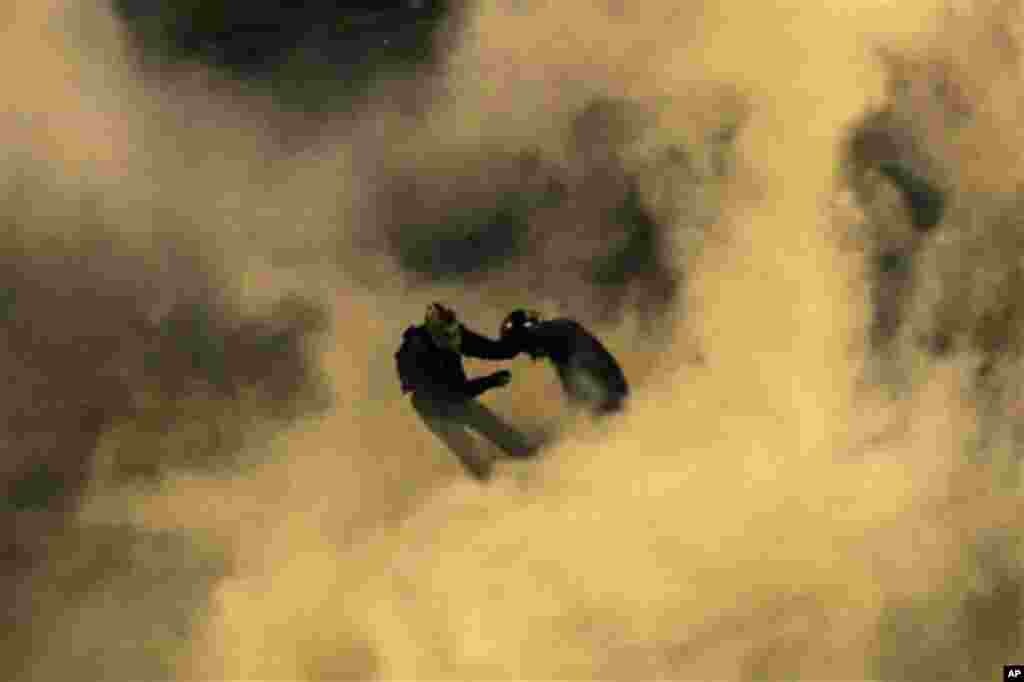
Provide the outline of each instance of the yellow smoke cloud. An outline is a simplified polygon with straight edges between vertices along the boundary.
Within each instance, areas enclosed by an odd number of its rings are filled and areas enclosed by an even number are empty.
[[[890,643],[880,625],[894,600],[928,599],[945,594],[975,533],[1011,524],[1021,509],[1012,496],[985,491],[992,471],[964,458],[978,436],[965,357],[927,365],[925,379],[900,401],[866,379],[869,263],[843,240],[863,216],[836,216],[837,172],[848,127],[885,97],[886,74],[875,47],[910,44],[939,16],[931,3],[598,3],[569,0],[557,3],[480,2],[465,7],[465,23],[439,77],[383,83],[361,110],[314,134],[304,122],[266,113],[267,103],[217,89],[213,77],[141,76],[126,68],[99,100],[100,111],[116,111],[109,145],[96,135],[61,132],[61,143],[27,142],[67,171],[95,147],[106,150],[108,163],[140,172],[104,197],[129,234],[140,196],[180,205],[186,231],[217,255],[240,307],[259,311],[284,291],[298,291],[330,306],[332,333],[317,355],[334,383],[334,406],[278,432],[256,423],[232,474],[170,474],[157,489],[128,489],[98,480],[78,519],[215,539],[231,556],[226,575],[206,589],[206,607],[172,662],[180,679],[822,679],[874,677]],[[556,435],[536,461],[499,463],[498,477],[485,487],[468,480],[399,394],[392,358],[404,326],[420,321],[426,301],[445,300],[472,327],[491,334],[512,306],[556,307],[553,301],[522,301],[527,287],[500,272],[476,286],[441,285],[412,289],[390,261],[344,242],[390,212],[367,197],[382,168],[401,167],[438,189],[490,152],[537,148],[548,163],[575,172],[565,140],[572,116],[595,97],[629,98],[657,120],[622,156],[660,216],[670,216],[670,250],[687,279],[663,337],[647,338],[634,318],[594,328],[621,360],[636,393],[626,416],[601,425],[564,417],[559,387],[545,364],[512,360],[513,383],[483,400],[524,428],[544,424]],[[675,144],[697,153],[723,120],[740,120],[733,168],[722,187],[713,223],[695,246],[688,200],[712,189],[665,191],[645,163]],[[85,70],[73,38],[43,61],[66,85],[20,86],[26,110],[85,112],[69,64]],[[19,54],[49,54],[28,37],[58,11],[39,5],[16,13]],[[74,654],[37,659],[25,675],[40,680],[74,669]],[[386,94],[407,90],[430,102],[421,118],[391,111]],[[112,607],[74,612],[95,628],[132,622]],[[373,285],[354,285],[347,263],[377,257]],[[73,628],[40,629],[37,636],[55,652],[74,640]],[[283,150],[280,129],[311,140],[302,154]],[[109,665],[124,677],[147,669],[128,656]],[[59,606],[50,605],[40,622],[66,623]],[[112,28],[104,39],[114,55],[122,44]],[[104,178],[117,173],[101,164],[90,171]],[[490,363],[468,363],[472,374],[490,370]]]

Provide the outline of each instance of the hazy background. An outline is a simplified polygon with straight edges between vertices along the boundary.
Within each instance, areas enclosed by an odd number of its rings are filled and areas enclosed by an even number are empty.
[[[0,369],[7,380],[0,406],[0,482],[3,486],[0,663],[4,679],[332,680],[337,679],[994,679],[1002,664],[1024,659],[1024,557],[1020,446],[1024,439],[1024,239],[1017,223],[1024,167],[1021,7],[1010,2],[819,3],[417,2],[288,11],[284,3],[18,0],[0,8],[0,52],[7,76],[0,98]],[[514,382],[483,400],[545,446],[537,460],[500,463],[496,480],[479,486],[423,428],[400,393],[392,359],[403,331],[433,299],[451,304],[471,327],[492,335],[513,306],[572,316],[594,329],[619,358],[635,390],[629,413],[600,426],[568,417],[552,369],[524,358],[508,362]],[[472,374],[500,365],[468,361]]]

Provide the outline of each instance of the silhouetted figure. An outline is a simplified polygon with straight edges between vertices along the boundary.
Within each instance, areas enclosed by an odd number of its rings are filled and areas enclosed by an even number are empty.
[[[620,411],[629,393],[628,383],[620,366],[606,348],[578,322],[568,319],[541,320],[539,314],[533,311],[517,310],[509,314],[502,323],[500,337],[502,341],[510,343],[535,359],[545,356],[554,364],[564,391],[571,404],[587,407],[593,414],[601,416]]]
[[[427,427],[453,451],[471,474],[481,481],[489,478],[493,464],[490,458],[482,456],[466,429],[471,427],[511,456],[524,457],[532,454],[532,449],[522,434],[505,423],[490,410],[474,399],[486,391],[509,384],[511,374],[505,369],[476,379],[468,379],[462,364],[462,356],[493,360],[511,359],[520,352],[518,347],[506,340],[494,341],[465,328],[452,311],[434,302],[428,308],[424,324],[407,328],[403,335],[403,341],[395,356],[403,393],[412,393],[412,405]]]

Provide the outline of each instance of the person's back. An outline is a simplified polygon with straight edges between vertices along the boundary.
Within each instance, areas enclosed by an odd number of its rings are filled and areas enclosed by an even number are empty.
[[[419,391],[434,394],[438,397],[454,400],[476,397],[489,389],[507,384],[507,372],[502,371],[472,380],[467,379],[461,356],[495,360],[512,358],[520,352],[507,341],[492,341],[462,326],[447,309],[439,306],[428,313],[428,320],[440,319],[439,323],[410,326],[404,331],[402,344],[395,355],[397,367],[403,393]]]
[[[467,385],[468,381],[460,355],[453,350],[439,346],[433,342],[424,326],[410,326],[404,331],[402,343],[396,355],[397,367],[403,393],[420,391],[443,392],[450,393],[453,398],[459,395],[468,394]]]
[[[571,402],[586,405],[595,413],[601,415],[621,410],[629,392],[629,386],[621,367],[604,345],[578,322],[565,318],[541,320],[536,313],[519,310],[510,314],[502,324],[501,338],[517,345],[534,358],[547,357],[555,367],[566,395]]]

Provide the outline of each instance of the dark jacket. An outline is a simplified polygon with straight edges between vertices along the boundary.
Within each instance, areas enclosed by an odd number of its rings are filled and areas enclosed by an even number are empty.
[[[607,349],[579,323],[570,319],[555,319],[538,322],[526,331],[521,341],[523,349],[534,355],[547,356],[555,366],[564,390],[571,401],[588,404],[599,414],[618,411],[629,394],[629,387],[621,367]]]
[[[460,353],[437,346],[423,326],[410,326],[404,331],[402,343],[395,356],[403,393],[424,391],[447,399],[464,399],[473,398],[492,388],[502,385],[494,374],[472,379],[467,379],[461,356],[492,360],[511,359],[519,353],[519,348],[507,341],[495,341],[462,327]]]

